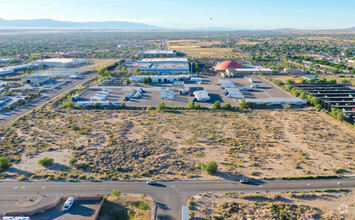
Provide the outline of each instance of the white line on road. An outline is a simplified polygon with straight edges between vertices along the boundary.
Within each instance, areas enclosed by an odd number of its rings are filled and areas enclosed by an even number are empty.
[[[48,186],[43,186],[40,188],[44,189]]]

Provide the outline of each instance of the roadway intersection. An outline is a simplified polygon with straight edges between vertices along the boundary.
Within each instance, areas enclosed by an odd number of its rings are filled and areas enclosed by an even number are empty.
[[[199,193],[205,193],[209,192],[213,193],[230,192],[243,192],[247,193],[264,192],[268,191],[270,192],[315,190],[328,189],[348,189],[355,188],[355,177],[347,177],[345,178],[309,180],[266,180],[254,182],[250,184],[240,184],[239,182],[226,180],[218,181],[187,181],[165,182],[160,182],[156,186],[148,185],[144,182],[113,182],[109,181],[105,182],[9,182],[5,181],[0,183],[0,194],[34,194],[38,192],[45,195],[66,195],[89,194],[110,194],[113,189],[118,188],[122,190],[126,193],[139,193],[151,196],[158,203],[158,209],[157,213],[158,219],[181,219],[181,208],[187,201],[190,197]]]

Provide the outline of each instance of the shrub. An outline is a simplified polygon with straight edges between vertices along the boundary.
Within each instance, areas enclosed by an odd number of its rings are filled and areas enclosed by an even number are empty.
[[[121,109],[125,109],[126,107],[125,103],[121,103],[120,106]]]
[[[280,80],[278,79],[274,81],[274,84],[278,85],[276,86],[281,86],[285,84]]]
[[[138,206],[139,209],[142,210],[148,210],[149,209],[149,205],[148,204],[144,202],[140,202]]]
[[[69,164],[70,166],[74,166],[74,164],[79,160],[76,158],[72,158],[71,160],[70,158]]]
[[[122,191],[123,190],[117,189],[113,189],[112,191],[112,195],[118,197],[121,195]]]
[[[165,102],[160,102],[156,109],[159,111],[164,111],[166,108],[165,104],[163,103]]]
[[[215,174],[217,172],[218,168],[218,164],[214,161],[210,161],[205,164],[201,163],[200,165],[201,169],[211,175],[211,174]]]
[[[192,109],[200,109],[204,108],[200,105],[194,102],[189,102],[191,103],[188,103],[186,108],[189,110]]]
[[[221,109],[220,101],[216,101],[213,106],[213,109],[217,110],[215,109]]]
[[[45,157],[41,159],[38,161],[38,165],[39,164],[46,167],[46,166],[50,166],[53,165],[54,161],[54,160],[53,158]]]
[[[72,126],[72,130],[75,131],[80,131],[81,130],[79,126],[75,124],[75,125]]]
[[[0,157],[0,171],[3,171],[8,169],[11,165],[11,163],[10,163],[8,158],[4,156],[2,157]]]
[[[287,82],[286,83],[290,85],[293,84],[295,84],[295,81],[293,80],[287,80]]]

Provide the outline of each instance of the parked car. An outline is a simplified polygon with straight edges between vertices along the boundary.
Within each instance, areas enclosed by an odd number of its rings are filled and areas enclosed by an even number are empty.
[[[193,98],[192,102],[197,102],[198,101],[197,98]]]
[[[74,202],[74,197],[69,197],[64,204],[63,211],[68,211],[72,206]]]
[[[182,89],[181,91],[180,89],[180,94],[185,94],[189,92],[189,89]]]
[[[154,185],[158,183],[154,180],[150,180],[148,181],[147,182],[148,185]]]
[[[125,97],[124,100],[125,101],[130,101],[130,98],[129,97]]]
[[[245,184],[249,183],[249,180],[247,179],[242,179],[238,182]]]
[[[190,95],[188,96],[194,96],[194,93],[192,92],[188,94]]]

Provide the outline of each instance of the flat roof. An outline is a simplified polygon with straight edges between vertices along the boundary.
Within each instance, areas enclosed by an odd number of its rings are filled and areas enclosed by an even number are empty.
[[[189,70],[189,64],[187,63],[151,63],[153,64],[143,65],[139,65],[142,71],[142,69],[153,69],[151,70],[158,69],[184,69]]]
[[[144,50],[139,52],[139,54],[151,55],[156,54],[178,54],[172,50],[168,50],[154,49],[147,49],[149,50]]]
[[[247,102],[291,102],[289,101],[294,102],[307,102],[302,99],[297,97],[291,97],[287,98],[254,98],[256,99],[248,98],[244,100]]]
[[[34,61],[35,62],[45,62],[60,63],[69,63],[81,61],[79,62],[85,62],[85,60],[84,59],[80,59],[64,58],[49,58],[51,59],[46,59]]]
[[[188,62],[187,58],[145,58],[138,61],[140,62],[138,63],[143,62],[147,62],[151,63],[160,62]]]
[[[52,70],[47,70],[32,72],[34,73],[29,74],[29,76],[41,76],[58,77],[66,77],[74,75],[79,75],[84,73],[88,71],[82,70],[76,70],[58,69],[50,69]]]

